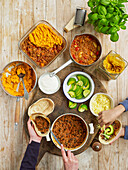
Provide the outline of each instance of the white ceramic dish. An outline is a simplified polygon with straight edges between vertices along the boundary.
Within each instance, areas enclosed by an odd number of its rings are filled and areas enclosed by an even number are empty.
[[[65,79],[63,83],[63,91],[66,97],[71,101],[77,103],[82,103],[88,100],[93,95],[95,86],[93,80],[92,79],[87,73],[79,71],[75,71],[77,72],[74,72],[68,75]],[[84,97],[81,99],[79,99],[71,98],[69,94],[68,93],[68,92],[70,88],[71,87],[67,85],[68,80],[72,77],[75,77],[73,78],[77,79],[76,76],[76,75],[80,74],[88,78],[90,83],[90,91],[91,91],[89,95],[85,98]]]
[[[90,101],[89,103],[89,107],[91,112],[93,115],[98,117],[98,114],[94,113],[94,111],[92,109],[93,105],[92,107],[92,102],[97,95],[100,94],[106,95],[110,100],[111,102],[111,110],[114,106],[114,102],[112,97],[106,93],[97,93],[94,95],[93,96]]]
[[[42,74],[39,79],[38,82],[39,87],[42,92],[46,94],[53,94],[57,92],[60,88],[61,83],[59,77],[56,75],[55,74],[52,78],[51,76],[51,80],[50,85],[52,89],[53,85],[52,79],[55,78],[56,78],[58,82],[58,84],[54,90],[49,90],[47,89],[46,91],[46,87],[43,87],[41,81],[41,79],[45,78],[43,77],[49,75],[48,71],[47,73]],[[47,80],[44,80],[45,83]]]

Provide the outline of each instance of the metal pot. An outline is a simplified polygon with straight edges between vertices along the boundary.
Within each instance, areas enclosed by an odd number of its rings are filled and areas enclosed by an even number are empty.
[[[0,82],[1,86],[5,93],[12,97],[15,97],[17,99],[16,102],[15,117],[15,126],[17,126],[19,122],[20,108],[20,101],[19,103],[20,99],[21,98],[25,96],[14,96],[10,94],[7,92],[2,84],[1,78],[3,73],[5,72],[5,70],[9,68],[11,64],[15,63],[20,64],[27,64],[32,68],[34,73],[35,73],[35,84],[33,88],[29,93],[33,91],[35,89],[37,82],[37,74],[33,67],[29,64],[25,62],[21,61],[13,61],[9,63],[5,66],[0,74]]]
[[[66,113],[56,118],[53,123],[51,127],[51,131],[52,131],[53,128],[56,121],[61,117],[65,115],[72,115],[80,118],[84,123],[86,127],[87,133],[87,134],[83,142],[80,146],[79,146],[75,148],[69,150],[74,151],[78,150],[84,146],[88,139],[89,135],[90,134],[92,134],[91,131],[93,131],[93,129],[90,129],[90,131],[89,133],[89,129],[88,126],[86,122],[83,118],[78,115],[71,113]],[[51,134],[51,138],[53,143],[60,149],[61,149],[60,145],[57,143],[52,134],[51,132]],[[65,150],[68,150],[68,148],[65,148]],[[91,127],[89,128],[93,128],[94,127],[89,126]]]
[[[100,42],[97,38],[97,37],[91,34],[87,33],[82,33],[84,34],[79,34],[75,35],[75,36],[71,42],[70,45],[69,50],[70,58],[72,59],[69,60],[64,64],[54,71],[50,73],[50,76],[53,76],[66,67],[70,64],[74,62],[80,66],[82,66],[87,67],[92,65],[98,61],[101,55],[102,51],[102,47]],[[91,38],[97,39],[95,40],[99,43],[100,47],[100,53],[99,57],[96,61],[89,65],[83,65],[79,63],[76,62],[73,58],[71,54],[70,47],[71,49],[71,45],[76,36],[81,36],[82,35],[87,35],[93,37]]]

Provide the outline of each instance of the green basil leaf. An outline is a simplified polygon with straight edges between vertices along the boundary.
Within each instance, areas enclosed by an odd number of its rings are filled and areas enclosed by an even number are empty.
[[[126,26],[125,25],[121,25],[120,28],[124,30],[126,29]]]
[[[124,14],[123,16],[123,20],[124,19],[128,18],[128,14]]]
[[[100,3],[105,6],[109,5],[110,4],[110,0],[101,0]]]
[[[120,21],[119,26],[125,25],[126,22],[124,21],[122,22],[121,23]]]
[[[107,10],[107,12],[112,14],[114,10],[114,8],[112,7],[108,7]]]
[[[99,20],[100,19],[104,19],[106,17],[103,15],[98,15]]]
[[[90,1],[88,1],[88,6],[90,7],[94,7],[94,2]]]
[[[107,19],[112,17],[114,15],[110,13],[107,13],[106,17]]]
[[[111,33],[110,40],[114,42],[118,41],[119,37],[118,33],[117,32],[112,34]]]
[[[113,34],[113,33],[117,32],[117,28],[114,26],[110,28],[108,32],[109,34]]]
[[[105,26],[107,27],[103,27],[101,30],[102,33],[107,34],[107,32],[109,28],[110,27]]]
[[[91,19],[94,20],[98,20],[98,15],[99,14],[95,13],[91,15]]]
[[[106,15],[107,14],[107,10],[106,9],[103,5],[99,5],[98,8],[98,13],[101,15]]]
[[[108,25],[108,23],[107,19],[101,19],[98,24],[99,25]]]

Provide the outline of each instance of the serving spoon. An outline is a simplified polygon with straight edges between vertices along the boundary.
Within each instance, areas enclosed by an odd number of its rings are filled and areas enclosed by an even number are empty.
[[[29,97],[29,95],[26,89],[23,78],[24,78],[25,74],[21,73],[18,75],[18,76],[22,82],[23,83],[24,91],[24,96],[27,101]]]

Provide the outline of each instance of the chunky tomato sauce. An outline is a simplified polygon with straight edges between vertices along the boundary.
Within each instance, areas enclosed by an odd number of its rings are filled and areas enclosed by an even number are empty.
[[[71,55],[76,62],[82,65],[89,65],[95,62],[100,57],[101,51],[100,45],[99,43],[93,36],[89,35],[83,35],[85,34],[77,36],[76,36],[71,45],[70,49]]]

